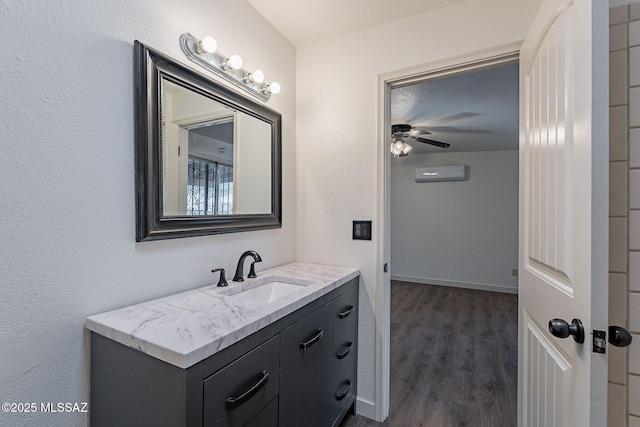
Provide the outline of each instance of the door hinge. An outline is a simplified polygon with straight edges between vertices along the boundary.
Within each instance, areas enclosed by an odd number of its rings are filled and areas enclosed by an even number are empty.
[[[602,353],[602,354],[606,353],[606,331],[593,330],[592,337],[593,335],[592,348],[594,353]]]

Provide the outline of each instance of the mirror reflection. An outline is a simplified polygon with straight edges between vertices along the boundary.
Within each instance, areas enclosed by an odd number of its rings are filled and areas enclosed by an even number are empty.
[[[237,111],[194,91],[163,78],[161,82],[162,154],[162,174],[163,216],[199,216],[272,213],[272,191],[271,124],[243,112]]]

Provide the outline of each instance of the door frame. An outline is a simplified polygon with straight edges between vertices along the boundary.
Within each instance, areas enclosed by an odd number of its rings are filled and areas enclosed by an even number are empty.
[[[375,233],[383,238],[377,240],[376,249],[376,267],[381,274],[377,275],[374,312],[376,320],[375,367],[375,411],[358,411],[381,422],[389,416],[390,376],[390,271],[385,271],[385,265],[390,259],[390,161],[388,137],[391,124],[390,113],[390,90],[394,86],[416,82],[431,78],[467,71],[519,60],[519,54],[523,41],[515,42],[398,70],[378,75],[377,87],[378,99],[378,112],[377,171],[376,194],[381,196],[377,198],[376,215],[379,220],[376,225]]]

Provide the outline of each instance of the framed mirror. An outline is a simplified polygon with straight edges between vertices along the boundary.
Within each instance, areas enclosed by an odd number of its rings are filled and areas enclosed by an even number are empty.
[[[143,241],[276,228],[281,227],[281,115],[262,104],[234,91],[142,44],[134,41],[136,172],[136,241]]]

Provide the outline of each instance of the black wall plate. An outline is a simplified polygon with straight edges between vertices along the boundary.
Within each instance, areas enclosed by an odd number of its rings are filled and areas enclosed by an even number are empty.
[[[363,221],[359,220],[359,221],[353,220],[353,232],[352,236],[353,240],[372,240],[372,221]]]

